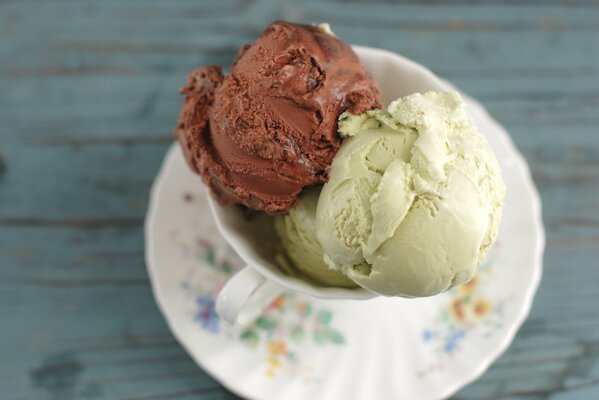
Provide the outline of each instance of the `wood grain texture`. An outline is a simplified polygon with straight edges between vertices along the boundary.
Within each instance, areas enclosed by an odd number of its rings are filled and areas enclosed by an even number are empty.
[[[0,399],[236,399],[197,367],[173,339],[152,298],[143,260],[142,226],[150,186],[167,147],[181,100],[177,90],[190,70],[207,63],[228,64],[241,44],[250,41],[273,19],[331,23],[337,35],[350,42],[390,49],[424,64],[482,101],[508,130],[527,159],[542,197],[547,236],[544,277],[530,316],[508,351],[477,381],[454,396],[458,399],[539,399],[566,400],[599,398],[599,217],[596,210],[599,200],[599,3],[592,0],[517,0],[407,1],[400,4],[390,1],[251,1],[135,0],[71,1],[0,1],[0,316]]]

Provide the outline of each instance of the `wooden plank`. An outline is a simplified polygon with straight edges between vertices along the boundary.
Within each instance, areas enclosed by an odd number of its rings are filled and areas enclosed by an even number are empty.
[[[352,43],[385,48],[405,55],[434,69],[442,67],[444,71],[495,70],[502,68],[511,69],[575,69],[588,68],[596,71],[597,52],[593,32],[577,31],[566,31],[561,33],[537,31],[523,32],[506,32],[499,36],[493,32],[479,32],[475,33],[464,31],[438,32],[432,31],[384,32],[376,28],[348,27],[338,26],[337,33],[341,38]],[[202,53],[210,55],[234,54],[242,42],[252,41],[258,32],[235,37],[227,34],[221,35],[215,32],[185,36],[185,41],[176,36],[154,37],[140,36],[125,44],[103,37],[86,37],[84,29],[73,33],[73,37],[56,38],[50,33],[44,47],[34,40],[24,42],[18,47],[9,44],[0,46],[0,53],[10,57],[10,67],[31,68],[36,61],[45,67],[64,63],[75,64],[87,63],[91,66],[97,62],[101,65],[111,62],[126,66],[143,66],[153,56],[163,64],[181,63]],[[117,58],[106,58],[107,54],[114,54]],[[536,57],[527,55],[532,51]]]
[[[85,287],[121,285],[126,286],[147,286],[147,275],[144,264],[143,245],[143,234],[140,223],[133,226],[80,229],[76,227],[57,227],[39,226],[32,229],[27,227],[8,227],[0,228],[0,251],[3,255],[3,268],[0,272],[0,285],[11,286],[55,287],[59,289],[65,286],[80,286]]]
[[[78,225],[82,228],[100,226],[141,226],[147,203],[150,185],[164,155],[165,147],[152,146],[118,146],[49,148],[31,147],[21,150],[17,148],[2,151],[6,168],[3,180],[3,189],[0,193],[0,219],[4,219],[6,225],[19,225],[18,220],[30,219],[32,226],[57,225]],[[44,203],[44,208],[40,209],[40,202]]]

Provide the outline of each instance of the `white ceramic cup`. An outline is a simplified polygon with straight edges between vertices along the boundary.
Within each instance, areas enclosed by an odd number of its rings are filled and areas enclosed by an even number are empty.
[[[227,282],[216,299],[216,312],[221,318],[234,324],[242,326],[252,322],[271,301],[284,290],[294,291],[325,299],[369,299],[377,296],[362,288],[351,289],[331,287],[320,287],[295,277],[285,274],[277,265],[275,258],[275,245],[277,240],[272,223],[272,217],[260,215],[249,218],[239,207],[223,207],[210,198],[210,206],[220,232],[247,265]],[[451,86],[420,65],[389,51],[357,46],[354,49],[371,75],[378,83],[381,89],[384,103],[388,104],[397,98],[417,92],[454,90]]]

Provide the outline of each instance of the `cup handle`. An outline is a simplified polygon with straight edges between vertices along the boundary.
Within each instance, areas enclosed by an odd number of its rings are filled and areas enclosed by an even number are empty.
[[[232,277],[221,290],[218,295],[216,300],[215,309],[218,316],[224,320],[236,326],[243,327],[248,325],[253,322],[270,303],[284,290],[282,286],[266,278],[250,266],[246,266]]]

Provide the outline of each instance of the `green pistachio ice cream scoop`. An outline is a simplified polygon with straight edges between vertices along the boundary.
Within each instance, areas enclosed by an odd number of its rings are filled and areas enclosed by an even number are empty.
[[[317,237],[324,250],[326,263],[331,268],[342,272],[353,281],[370,291],[383,295],[413,297],[434,295],[470,279],[497,237],[505,190],[499,165],[487,141],[468,120],[461,97],[458,93],[431,93],[415,94],[392,102],[386,111],[374,110],[358,116],[345,113],[340,117],[339,128],[341,134],[348,137],[335,157],[330,170],[330,179],[324,186],[318,200],[316,218]]]
[[[418,297],[435,295],[468,280],[473,276],[497,237],[505,192],[499,165],[487,141],[468,120],[463,101],[459,93],[429,93],[415,94],[393,101],[386,110],[371,110],[360,115],[342,114],[339,119],[339,133],[346,138],[334,159],[329,172],[329,180],[323,187],[310,189],[301,196],[299,205],[284,216],[277,217],[276,227],[289,260],[297,269],[323,285],[349,287],[356,284],[374,293],[387,296]]]

